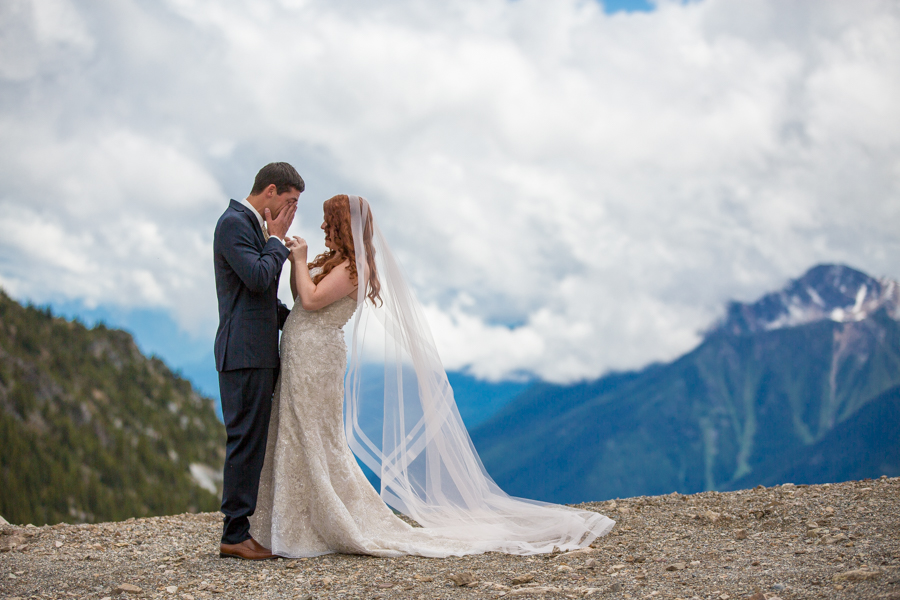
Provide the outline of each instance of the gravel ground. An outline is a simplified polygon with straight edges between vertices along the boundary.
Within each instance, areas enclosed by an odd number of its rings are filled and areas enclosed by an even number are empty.
[[[112,523],[32,527],[0,526],[0,599],[161,598],[176,600],[267,598],[316,599],[396,598],[431,599],[515,598],[735,599],[866,598],[900,600],[900,477],[812,486],[782,486],[726,493],[709,492],[686,496],[676,494],[583,504],[579,506],[606,514],[618,521],[612,533],[585,550],[524,558],[498,554],[442,559],[410,557],[395,559],[332,555],[311,559],[252,562],[217,558],[221,514],[189,514]]]

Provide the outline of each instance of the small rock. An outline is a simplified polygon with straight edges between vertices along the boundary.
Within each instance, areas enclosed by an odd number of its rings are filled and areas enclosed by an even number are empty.
[[[598,563],[592,558],[587,560],[584,564],[585,568],[592,569],[596,567]]]
[[[815,527],[817,528],[808,529],[806,533],[806,537],[818,537],[828,533],[829,530],[826,528]]]
[[[520,585],[532,582],[535,578],[535,574],[525,574],[514,577],[511,581],[511,585]],[[587,562],[592,562],[592,559]]]
[[[767,600],[766,596],[761,592],[760,591],[756,591],[753,595],[748,598],[747,600]]]
[[[881,573],[877,571],[862,569],[856,569],[858,570],[853,570],[842,573],[835,574],[832,578],[834,582],[847,581],[861,581],[877,579]]]
[[[701,564],[699,560],[694,560],[696,561],[691,561],[690,565],[694,567],[696,567],[700,565]]]
[[[450,579],[455,585],[459,587],[470,586],[477,583],[476,577],[470,572],[463,572],[465,573],[453,574],[448,575],[448,579]]]
[[[56,541],[55,540],[54,545],[57,548],[61,548],[63,545],[64,544],[60,541]]]
[[[181,600],[195,600],[193,596],[190,594],[182,594],[181,596]]]
[[[828,535],[823,536],[819,541],[819,545],[832,545],[844,541],[848,539],[845,534],[840,533],[832,536]]]
[[[742,540],[747,539],[748,535],[748,533],[746,529],[739,529],[735,531],[734,536],[735,540]]]
[[[389,589],[394,587],[394,583],[390,582],[380,582],[375,584],[375,587],[383,589]]]
[[[142,588],[131,584],[124,583],[117,586],[114,591],[117,593],[128,593],[135,594],[142,593]]]
[[[174,594],[178,592],[178,587],[176,586],[167,586],[165,589],[166,592],[170,594]]]
[[[678,571],[683,570],[686,568],[686,564],[682,562],[677,562],[679,563],[674,563],[666,567],[665,571]]]
[[[618,593],[622,591],[624,587],[622,583],[620,582],[616,582],[612,584],[611,584],[608,589],[610,593]]]
[[[777,591],[782,591],[786,589],[785,585],[781,583],[777,583],[772,586],[772,589],[774,589]]]
[[[827,506],[823,511],[824,513],[828,515],[832,515],[835,513],[835,509],[832,507],[831,506]]]
[[[413,577],[418,581],[423,582],[433,582],[433,577],[429,576],[421,576],[417,575]]]
[[[558,572],[569,572],[573,571],[573,568],[567,565],[560,565],[557,569]]]
[[[710,510],[708,510],[701,513],[702,517],[711,523],[715,523],[719,521],[721,517],[721,514]]]

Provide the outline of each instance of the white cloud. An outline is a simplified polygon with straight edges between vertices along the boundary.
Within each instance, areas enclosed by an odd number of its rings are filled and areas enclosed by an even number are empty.
[[[674,357],[692,346],[728,298],[752,298],[821,261],[844,261],[879,275],[898,276],[900,201],[900,8],[889,2],[740,0],[662,1],[654,12],[607,15],[591,1],[461,0],[452,3],[194,0],[81,4],[57,0],[12,1],[0,8],[0,136],[0,282],[14,294],[41,300],[60,295],[96,303],[168,308],[184,327],[208,336],[216,325],[210,254],[212,229],[227,197],[245,196],[257,168],[269,160],[290,160],[309,183],[294,231],[318,239],[319,202],[336,192],[366,195],[425,304],[447,367],[497,379],[525,372],[562,382]]]

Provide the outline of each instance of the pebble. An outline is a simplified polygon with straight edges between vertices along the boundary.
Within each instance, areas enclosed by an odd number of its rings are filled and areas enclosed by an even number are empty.
[[[833,577],[833,581],[837,582],[842,581],[863,581],[876,579],[882,574],[878,571],[862,569],[856,569],[858,570],[853,570],[842,573],[835,574]]]
[[[115,593],[131,593],[133,594],[142,593],[142,588],[128,583],[124,583],[119,585],[115,588]]]
[[[473,586],[473,584],[477,583],[477,579],[473,573],[469,572],[462,572],[464,573],[451,574],[446,577],[458,587]]]
[[[524,574],[526,575],[521,575],[514,577],[511,581],[511,585],[515,586],[517,585],[521,585],[532,582],[535,578],[535,574]]]
[[[670,565],[666,567],[665,571],[680,571],[685,569],[686,568],[686,564],[682,562],[678,562]]]

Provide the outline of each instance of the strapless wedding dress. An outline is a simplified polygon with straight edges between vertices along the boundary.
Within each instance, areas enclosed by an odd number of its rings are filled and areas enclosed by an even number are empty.
[[[264,467],[261,476],[256,512],[251,518],[251,535],[277,555],[288,557],[308,557],[337,552],[391,557],[404,555],[441,556],[470,554],[481,550],[470,544],[443,538],[424,529],[412,527],[396,516],[365,477],[347,443],[343,427],[343,386],[347,351],[342,329],[356,309],[356,300],[345,297],[318,311],[306,311],[296,302],[284,326],[281,343],[281,370],[272,408]]]

